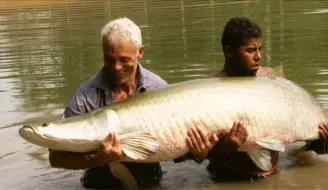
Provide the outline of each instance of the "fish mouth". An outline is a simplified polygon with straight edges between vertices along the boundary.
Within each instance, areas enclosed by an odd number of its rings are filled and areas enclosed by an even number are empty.
[[[19,133],[22,137],[27,136],[29,136],[33,134],[36,134],[36,130],[34,126],[30,125],[23,125],[23,127],[19,129]]]
[[[46,144],[48,147],[49,143],[49,138],[46,138],[44,134],[43,135],[42,127],[39,125],[35,125],[25,124],[27,125],[23,125],[19,130],[19,134],[23,140],[24,139],[26,141],[36,145],[43,146]]]
[[[37,136],[41,136],[42,132],[37,129],[39,128],[33,125],[27,124],[23,125],[19,130],[19,132],[20,136],[24,138],[25,139],[30,138],[34,138],[37,134]]]
[[[50,124],[43,122],[41,125],[41,123],[36,125],[36,126],[30,124],[26,124],[22,126],[22,127],[19,131],[23,133],[30,134],[40,134],[40,131],[37,129],[40,127],[46,127]]]

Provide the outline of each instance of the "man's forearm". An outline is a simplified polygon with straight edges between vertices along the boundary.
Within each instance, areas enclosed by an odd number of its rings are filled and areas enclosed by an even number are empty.
[[[327,141],[324,141],[320,139],[316,139],[318,140],[315,140],[307,142],[307,144],[302,148],[307,151],[311,150],[316,152],[318,154],[327,154],[328,152],[328,146]]]
[[[188,153],[180,157],[174,159],[173,161],[174,163],[178,163],[183,162],[187,160],[193,160],[197,163],[203,163],[201,162],[205,159],[196,159],[191,152],[188,152]]]
[[[255,165],[250,159],[247,154],[248,153],[240,152],[234,152],[226,156],[218,156],[214,158],[211,158],[211,169],[215,171],[216,169],[220,170],[222,168],[229,168],[234,170],[237,172],[239,172],[247,174],[257,173],[263,171],[258,168]]]
[[[235,170],[236,171],[247,174],[259,173],[264,171],[257,167],[254,163],[250,158],[247,153],[234,151],[234,152],[225,157],[216,158],[215,161],[215,165],[219,168],[223,166],[223,167],[227,167]],[[278,152],[270,151],[271,153],[271,160],[272,166],[273,168],[276,164],[277,166],[278,158]]]
[[[210,159],[224,159],[228,157],[232,152],[236,151],[236,147],[226,142],[219,142],[210,150],[207,157]]]
[[[49,154],[49,161],[51,166],[55,168],[61,168],[73,170],[87,169],[93,167],[100,166],[110,162],[110,160],[106,161],[101,158],[98,154],[94,152],[92,153],[77,153],[60,151],[52,150]]]

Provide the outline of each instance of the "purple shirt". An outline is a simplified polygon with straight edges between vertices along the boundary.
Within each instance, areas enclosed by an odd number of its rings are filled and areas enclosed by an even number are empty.
[[[67,118],[73,116],[78,115],[92,111],[97,109],[105,105],[109,105],[113,103],[111,95],[111,89],[108,83],[104,79],[104,67],[98,73],[90,79],[84,83],[76,90],[71,98],[68,107],[64,110],[63,118]],[[167,82],[157,75],[148,70],[144,68],[138,63],[138,72],[137,77],[138,75],[136,86],[134,90],[133,96],[139,93],[158,88],[167,85]]]

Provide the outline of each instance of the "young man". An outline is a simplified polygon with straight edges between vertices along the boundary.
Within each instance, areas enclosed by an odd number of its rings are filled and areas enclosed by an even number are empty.
[[[236,149],[244,143],[248,135],[244,125],[238,122],[233,124],[233,126],[230,132],[222,138],[215,137],[215,135],[208,139],[198,128],[190,130],[187,142],[189,145],[193,154],[196,158],[201,159],[206,156],[209,158],[210,162],[207,168],[217,180],[242,179],[253,179],[274,172],[278,170],[278,152],[271,151],[272,170],[265,172],[255,166],[246,153],[236,151]],[[262,42],[262,33],[260,28],[258,25],[247,18],[241,17],[230,18],[223,31],[221,42],[225,58],[225,63],[222,70],[215,74],[218,77],[251,76],[260,76],[268,74],[273,68],[260,66]],[[328,139],[328,122],[322,122],[319,126],[319,133],[322,140]],[[307,150],[311,149],[320,152],[324,152],[319,140],[312,143],[306,147]]]
[[[87,81],[77,89],[71,98],[68,106],[64,112],[64,118],[82,114],[95,110],[106,105],[121,101],[140,93],[167,85],[165,81],[157,75],[142,67],[137,61],[143,59],[144,49],[140,28],[128,18],[120,18],[112,21],[105,25],[101,33],[104,66],[99,73]],[[83,154],[50,150],[49,160],[52,167],[70,169],[88,169],[81,180],[84,187],[89,188],[111,188],[118,189],[123,188],[122,183],[112,175],[107,164],[124,156],[120,147],[116,134],[109,134],[102,146],[98,151]],[[157,184],[161,175],[161,168],[159,163],[144,164],[130,163],[124,163],[135,178],[139,187],[144,188]]]

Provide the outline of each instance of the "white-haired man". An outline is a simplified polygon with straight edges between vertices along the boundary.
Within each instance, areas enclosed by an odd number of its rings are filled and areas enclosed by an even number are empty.
[[[142,38],[140,29],[134,22],[127,18],[121,18],[112,21],[105,25],[102,30],[101,35],[104,65],[100,72],[80,86],[75,92],[71,98],[69,104],[66,108],[63,115],[65,118],[86,113],[107,105],[124,100],[137,94],[152,89],[159,88],[168,84],[162,78],[142,67],[137,61],[143,59],[144,51],[144,47],[142,44]],[[109,134],[99,150],[94,152],[86,153],[85,154],[50,150],[49,160],[52,167],[76,170],[81,169],[88,169],[80,180],[85,188],[113,188],[117,189],[123,187],[120,181],[112,175],[107,164],[118,159],[122,158],[123,154],[119,146],[119,142],[115,134]],[[139,187],[144,188],[157,184],[162,172],[159,163],[140,164],[136,163],[123,163],[129,170],[135,178]]]

